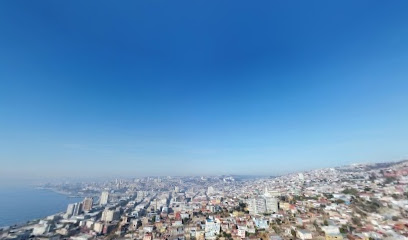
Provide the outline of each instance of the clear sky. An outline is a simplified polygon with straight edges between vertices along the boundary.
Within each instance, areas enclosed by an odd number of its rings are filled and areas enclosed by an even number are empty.
[[[190,1],[99,1],[20,1],[0,1],[0,173],[2,179],[54,177],[226,174],[273,174],[353,163],[398,160],[408,157],[408,1],[343,0],[339,1]]]

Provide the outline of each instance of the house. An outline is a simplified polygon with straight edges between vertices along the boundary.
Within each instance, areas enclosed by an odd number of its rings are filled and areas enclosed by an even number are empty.
[[[325,238],[327,240],[342,240],[343,238],[343,236],[339,233],[326,233]]]
[[[301,239],[303,240],[308,239],[312,239],[312,235],[310,231],[302,229],[298,229],[296,232],[296,236]]]

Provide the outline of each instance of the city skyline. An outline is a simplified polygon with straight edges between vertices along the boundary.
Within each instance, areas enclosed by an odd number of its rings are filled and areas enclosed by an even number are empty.
[[[379,1],[304,2],[288,3],[234,1],[233,5],[221,2],[122,2],[113,4],[107,1],[85,2],[24,1],[26,8],[14,1],[0,2],[1,55],[0,61],[0,180],[36,180],[62,177],[83,178],[126,176],[207,175],[235,174],[244,175],[275,175],[311,169],[346,165],[351,163],[407,160],[408,128],[408,93],[408,60],[407,1],[397,1],[392,4]]]
[[[15,215],[25,204],[12,203],[8,206],[15,210],[9,213],[17,218],[0,218],[0,239],[45,238],[111,239],[115,238],[148,240],[172,238],[192,240],[235,240],[250,239],[255,236],[263,240],[317,239],[321,240],[362,239],[406,239],[407,233],[406,219],[407,207],[408,160],[404,161],[369,164],[355,164],[338,168],[315,169],[311,171],[284,175],[277,177],[242,178],[226,177],[204,177],[141,178],[108,180],[101,182],[90,182],[66,183],[50,182],[39,186],[32,192],[16,191],[13,195],[18,199],[29,193],[55,193],[71,198],[65,208],[61,207],[56,212],[33,211],[31,217]]]

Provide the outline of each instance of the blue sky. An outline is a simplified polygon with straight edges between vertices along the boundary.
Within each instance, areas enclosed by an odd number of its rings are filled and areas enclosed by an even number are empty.
[[[407,1],[293,1],[47,1],[27,1],[0,1],[0,174],[5,178],[44,178],[55,177],[229,174],[260,174],[267,175],[360,162],[399,160],[408,157],[408,27]]]

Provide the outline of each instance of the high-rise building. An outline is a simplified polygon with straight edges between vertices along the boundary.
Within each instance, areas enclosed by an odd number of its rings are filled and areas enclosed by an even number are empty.
[[[214,194],[215,191],[213,187],[211,186],[209,187],[208,187],[207,191],[207,195],[211,195]]]
[[[266,212],[269,213],[277,213],[278,211],[278,202],[277,198],[273,197],[265,197],[266,208]]]
[[[108,202],[109,197],[109,193],[108,191],[104,191],[101,193],[100,202],[99,200],[100,205],[106,205]]]
[[[74,206],[73,216],[76,216],[81,214],[82,212],[82,203],[75,203]]]
[[[252,198],[248,199],[246,203],[247,203],[248,210],[250,214],[254,214],[256,213],[256,209],[255,198]]]
[[[265,190],[264,195],[254,198],[248,200],[248,209],[251,215],[252,214],[257,214],[274,213],[278,212],[278,199],[271,195],[269,191],[265,188]]]
[[[265,192],[263,198],[264,196],[266,207],[266,213],[274,213],[278,212],[278,199],[274,197],[271,193],[272,192],[269,192],[267,188],[265,188]]]
[[[83,211],[86,212],[90,211],[92,209],[93,203],[93,198],[91,197],[86,197],[83,201]]]
[[[205,239],[216,239],[216,237],[220,232],[220,222],[212,217],[208,217],[210,218],[206,219],[205,226]]]
[[[116,210],[112,209],[106,209],[102,212],[101,221],[110,222],[116,220],[118,220],[120,217],[120,212]]]
[[[67,211],[66,209],[66,213],[68,216],[72,216],[74,211],[75,205],[76,204],[68,204]]]
[[[262,214],[267,212],[266,205],[266,203],[265,198],[261,197],[257,197],[255,200],[256,206],[256,213],[258,214]]]
[[[145,195],[147,195],[145,191],[138,191],[137,193],[137,197],[140,201],[141,200],[145,197],[147,196]]]
[[[265,198],[261,197],[257,197],[255,198],[249,199],[247,203],[248,203],[248,209],[250,213],[251,214],[262,214],[267,212],[266,206],[266,202]]]

